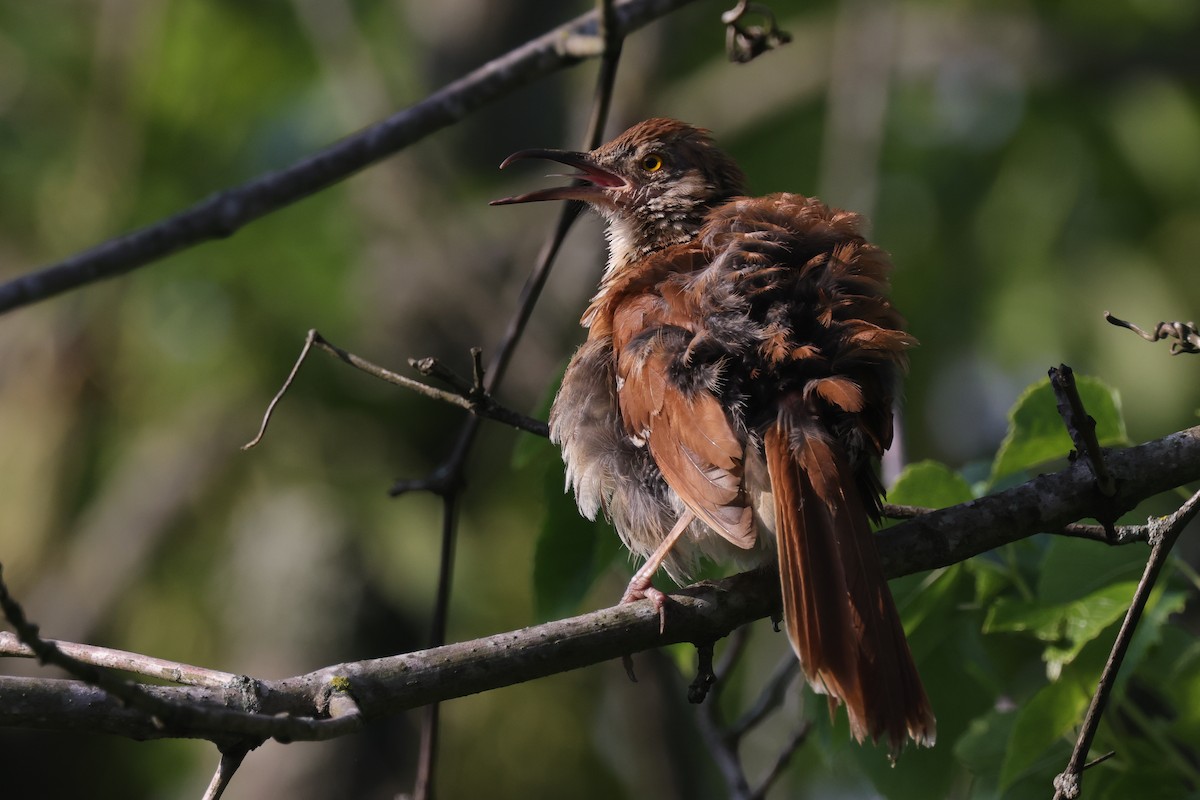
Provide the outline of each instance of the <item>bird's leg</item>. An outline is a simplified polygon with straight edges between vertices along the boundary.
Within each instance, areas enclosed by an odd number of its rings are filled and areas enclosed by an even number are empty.
[[[659,614],[660,624],[660,634],[665,628],[665,594],[652,585],[652,579],[671,550],[695,518],[694,514],[689,510],[685,510],[672,529],[657,548],[646,560],[630,581],[620,603],[623,604],[643,599],[651,600]]]

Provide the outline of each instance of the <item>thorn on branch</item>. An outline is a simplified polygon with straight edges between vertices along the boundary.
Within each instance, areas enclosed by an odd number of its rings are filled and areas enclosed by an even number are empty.
[[[1115,755],[1115,751],[1110,751],[1086,763],[1081,769],[1085,771],[1106,761],[1113,757]]]
[[[726,37],[726,48],[729,59],[736,63],[747,63],[767,51],[790,42],[792,38],[789,33],[780,29],[774,12],[766,5],[740,0],[737,6],[723,13],[720,20],[727,26]],[[764,19],[765,25],[747,26],[743,24],[744,17],[752,13],[757,14]]]
[[[1105,310],[1104,317],[1110,324],[1130,330],[1151,343],[1163,339],[1177,339],[1171,344],[1170,355],[1178,355],[1184,353],[1200,354],[1200,330],[1194,322],[1161,322],[1157,324],[1152,332],[1147,332],[1134,324],[1116,317]]]

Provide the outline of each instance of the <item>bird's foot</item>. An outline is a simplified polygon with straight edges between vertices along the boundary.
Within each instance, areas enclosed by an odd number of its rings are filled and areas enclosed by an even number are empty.
[[[634,575],[620,601],[621,605],[645,599],[651,601],[658,613],[659,619],[660,634],[665,631],[666,613],[665,607],[666,597],[664,593],[653,586],[650,577],[639,575]]]

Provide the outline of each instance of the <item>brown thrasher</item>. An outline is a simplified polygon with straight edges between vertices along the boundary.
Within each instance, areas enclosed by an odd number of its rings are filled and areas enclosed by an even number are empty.
[[[651,598],[662,613],[663,596],[650,582],[660,565],[682,583],[702,556],[751,566],[778,554],[786,631],[812,688],[847,706],[852,733],[858,740],[886,738],[894,755],[908,738],[932,746],[936,726],[875,548],[869,520],[878,518],[883,491],[873,465],[892,441],[892,400],[914,341],[887,296],[890,258],[859,233],[860,217],[795,193],[744,198],[744,173],[701,130],[675,120],[651,118],[590,153],[526,149],[505,160],[546,158],[578,169],[574,184],[495,201],[497,205],[559,199],[583,200],[606,218],[610,253],[599,289],[581,320],[589,335],[570,362],[550,414],[550,436],[561,448],[580,511],[591,520],[602,508],[630,550],[646,559],[622,601]]]

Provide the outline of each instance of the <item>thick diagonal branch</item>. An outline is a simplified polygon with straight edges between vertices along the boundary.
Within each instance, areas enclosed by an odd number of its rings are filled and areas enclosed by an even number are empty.
[[[666,629],[660,636],[658,615],[650,602],[641,602],[475,640],[392,657],[336,665],[288,679],[258,682],[257,713],[243,719],[236,713],[196,714],[194,726],[172,728],[171,734],[223,740],[245,733],[263,734],[269,715],[281,714],[280,720],[319,720],[333,686],[353,697],[365,721],[434,702],[481,692],[613,659],[622,655],[680,641],[712,641],[749,622],[778,611],[778,582],[771,573],[753,572],[671,594]],[[1081,462],[1059,472],[1038,477],[1012,489],[900,523],[879,537],[879,548],[887,573],[893,577],[948,565],[1041,531],[1054,531],[1090,513],[1099,495],[1089,468]],[[99,731],[139,738],[159,738],[167,734],[142,714],[80,681],[0,677],[0,726]],[[1107,459],[1118,486],[1116,500],[1129,507],[1156,494],[1200,479],[1200,426],[1112,454]],[[244,701],[236,690],[204,687],[146,687],[145,692],[187,705],[236,712]],[[288,738],[307,738],[305,725],[290,724]],[[341,731],[310,725],[313,736],[329,737]]]

